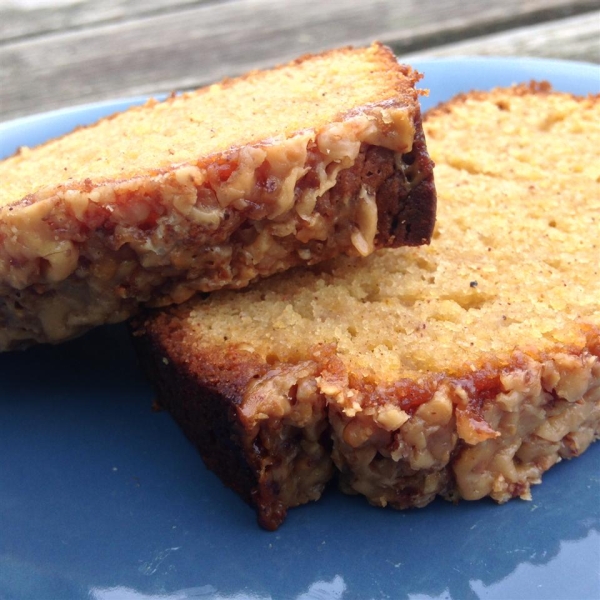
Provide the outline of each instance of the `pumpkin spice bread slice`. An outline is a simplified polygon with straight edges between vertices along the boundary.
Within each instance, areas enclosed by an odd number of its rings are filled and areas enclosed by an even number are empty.
[[[382,250],[364,259],[339,258],[308,270],[290,272],[237,293],[221,292],[136,321],[136,338],[145,365],[159,392],[159,403],[167,408],[199,449],[207,465],[257,509],[260,523],[271,530],[281,524],[288,508],[317,499],[335,471],[344,492],[362,494],[374,505],[400,508],[424,506],[439,495],[449,499],[478,499],[489,495],[500,503],[514,497],[530,498],[530,485],[540,482],[542,473],[560,460],[580,455],[600,433],[600,170],[600,97],[577,98],[534,85],[464,95],[430,113],[424,122],[429,148],[436,165],[436,184],[440,201],[436,230],[431,246]]]
[[[142,305],[160,306],[181,302],[198,292],[243,287],[252,281],[300,264],[312,265],[341,253],[365,257],[377,247],[428,244],[436,217],[432,168],[423,137],[416,84],[421,76],[399,63],[388,49],[377,43],[365,49],[342,49],[303,58],[269,71],[257,72],[160,102],[152,101],[32,149],[25,148],[0,164],[0,351],[39,342],[58,342],[102,323],[123,321]]]

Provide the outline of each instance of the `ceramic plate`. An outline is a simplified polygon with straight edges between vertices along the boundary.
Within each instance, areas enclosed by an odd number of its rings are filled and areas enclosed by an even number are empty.
[[[339,600],[362,599],[579,599],[600,597],[600,442],[575,461],[561,463],[544,476],[544,484],[533,489],[533,502],[513,501],[500,507],[488,500],[454,506],[439,500],[424,509],[400,512],[369,507],[363,499],[328,490],[320,502],[291,510],[285,524],[275,533],[258,529],[253,511],[205,469],[199,457],[166,413],[152,412],[153,392],[139,371],[125,328],[117,326],[97,329],[83,338],[55,347],[37,347],[25,352],[0,354],[0,597],[4,600],[119,600],[248,599]],[[455,59],[413,62],[427,76],[423,84],[432,90],[425,109],[461,91],[545,78],[558,89],[578,93],[599,92],[600,68],[590,65],[527,59]],[[18,145],[32,145],[122,108],[129,100],[77,107],[0,124],[1,155],[11,154]]]

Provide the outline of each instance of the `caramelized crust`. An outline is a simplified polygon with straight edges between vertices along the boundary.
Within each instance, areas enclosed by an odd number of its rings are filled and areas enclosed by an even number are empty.
[[[289,508],[317,499],[336,471],[342,492],[364,495],[372,505],[398,508],[423,507],[439,495],[449,500],[475,500],[488,496],[501,503],[516,497],[531,499],[530,486],[541,482],[541,474],[562,459],[579,456],[600,433],[600,328],[588,329],[586,348],[558,348],[535,357],[516,351],[508,362],[488,361],[477,371],[433,374],[418,381],[406,379],[388,384],[350,374],[333,346],[315,346],[307,360],[270,365],[253,352],[231,345],[211,349],[200,346],[188,327],[189,313],[183,308],[134,322],[134,337],[143,366],[159,392],[159,403],[171,413],[191,442],[197,446],[207,466],[257,510],[259,524],[272,531],[282,523]]]
[[[35,342],[59,342],[101,323],[121,321],[134,314],[140,305],[161,306],[183,302],[195,293],[246,286],[250,282],[301,264],[311,265],[340,254],[366,256],[379,247],[429,243],[436,211],[431,162],[426,151],[415,84],[420,76],[397,63],[392,53],[377,43],[366,50],[345,49],[311,57],[271,71],[257,73],[160,103],[151,102],[31,150],[27,149],[0,164],[3,187],[0,193],[0,350],[23,347]]]

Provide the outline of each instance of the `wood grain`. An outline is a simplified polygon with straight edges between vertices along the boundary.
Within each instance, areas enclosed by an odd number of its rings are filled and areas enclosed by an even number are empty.
[[[531,56],[564,59],[600,63],[600,10],[580,16],[553,21],[539,25],[517,28],[505,33],[479,37],[469,40],[440,46],[421,52],[403,54],[403,59],[440,57],[455,56]]]
[[[226,2],[241,4],[244,0],[101,0],[26,0],[0,0],[0,42],[7,40],[34,36],[55,31],[65,31],[97,25],[138,19],[146,16],[167,13],[173,13],[206,4],[222,4]],[[598,5],[588,1],[549,0],[544,2],[528,2],[501,4],[491,10],[505,19],[516,6],[521,7],[513,14],[518,18],[541,11],[563,16],[594,9]],[[467,0],[461,3],[456,2],[455,11],[448,12],[447,7],[441,6],[440,18],[434,20],[434,27],[445,28],[441,18],[462,18],[462,14],[468,14],[473,5],[485,3],[485,0]],[[326,2],[309,0],[271,0],[271,4],[277,2],[302,8],[314,3],[326,9],[326,4],[334,4],[336,9],[342,12],[346,9],[353,10],[354,0]],[[421,11],[422,3],[408,0],[391,0],[385,3],[394,6],[408,18],[412,20],[412,13]],[[362,2],[367,10],[379,8],[368,2]]]
[[[166,92],[194,87],[248,70],[286,61],[301,54],[346,44],[364,44],[376,39],[389,43],[400,53],[430,49],[470,38],[479,38],[487,53],[496,53],[493,43],[503,47],[502,36],[480,39],[482,34],[597,8],[597,0],[566,2],[562,0],[505,0],[501,4],[478,0],[423,0],[417,1],[387,0],[340,0],[295,2],[291,0],[231,0],[224,2],[186,3],[182,0],[167,7],[167,0],[150,0],[146,6],[152,13],[136,14],[134,0],[92,3],[100,8],[84,17],[99,20],[104,24],[87,25],[83,16],[65,12],[62,17],[75,28],[25,37],[0,43],[0,120],[67,105],[115,97]],[[532,48],[530,53],[563,57],[563,43],[550,50],[550,39],[543,47]],[[106,24],[111,11],[122,10],[123,19]],[[575,28],[566,34],[573,44],[578,39],[579,33]],[[76,3],[91,7],[91,0]]]
[[[35,3],[32,7],[28,2],[23,3],[13,0],[0,0],[0,42],[60,31],[64,32],[70,30],[102,24],[125,21],[166,12],[172,12],[194,5],[207,4],[216,0],[101,0],[62,0],[55,2],[47,1],[40,6]]]

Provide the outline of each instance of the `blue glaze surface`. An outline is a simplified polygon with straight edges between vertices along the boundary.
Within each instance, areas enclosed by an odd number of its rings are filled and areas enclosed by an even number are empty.
[[[362,498],[344,496],[332,488],[319,502],[292,510],[283,526],[273,534],[257,528],[253,511],[211,474],[167,414],[150,410],[153,393],[139,370],[124,326],[98,328],[84,337],[56,347],[35,347],[25,352],[0,354],[0,600],[181,600],[185,599],[252,600],[455,599],[573,600],[600,598],[600,443],[576,460],[559,464],[544,476],[544,483],[533,490],[533,502],[514,501],[500,507],[489,501],[453,505],[439,500],[424,509],[401,512],[371,508]],[[559,89],[577,93],[600,92],[600,66],[528,59],[453,59],[412,63],[428,75],[422,85],[431,89],[425,109],[461,91],[535,79],[548,79]],[[36,143],[123,107],[127,101],[64,110],[0,124],[0,155],[11,154],[18,145]]]

